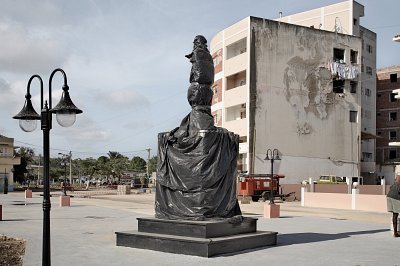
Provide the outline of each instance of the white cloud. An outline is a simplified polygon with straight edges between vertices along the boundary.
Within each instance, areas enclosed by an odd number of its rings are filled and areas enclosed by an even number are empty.
[[[109,92],[103,91],[99,92],[95,97],[99,100],[103,102],[104,105],[111,105],[112,107],[121,109],[124,108],[136,108],[137,106],[141,106],[149,104],[148,99],[143,95],[134,90],[122,89],[120,90],[114,90]]]
[[[62,64],[67,55],[66,49],[60,41],[48,34],[36,34],[31,30],[29,30],[22,25],[16,22],[8,21],[0,21],[0,36],[2,36],[0,44],[0,71],[27,73],[37,73],[48,72],[50,67],[52,66],[56,67]]]

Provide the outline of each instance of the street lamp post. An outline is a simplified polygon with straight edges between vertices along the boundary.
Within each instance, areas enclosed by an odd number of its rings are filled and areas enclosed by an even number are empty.
[[[73,125],[76,119],[76,114],[82,113],[82,110],[78,109],[73,103],[69,95],[67,81],[67,77],[65,73],[62,69],[58,68],[51,73],[49,80],[48,102],[43,103],[43,83],[42,78],[38,75],[34,75],[29,79],[27,87],[27,93],[25,96],[25,104],[21,111],[12,118],[19,120],[19,124],[22,130],[26,132],[30,132],[36,129],[37,125],[37,120],[41,120],[41,128],[43,132],[43,178],[44,182],[43,203],[43,236],[42,259],[42,265],[51,265],[50,232],[50,211],[51,207],[50,196],[50,174],[50,131],[52,127],[52,114],[55,113],[57,122],[63,127],[67,127]],[[55,73],[61,72],[64,78],[63,93],[59,103],[52,109],[52,80]],[[31,100],[30,87],[31,83],[34,78],[38,78],[40,82],[41,108],[41,116],[33,108]]]
[[[279,156],[279,152],[278,149],[267,149],[266,157],[265,160],[267,160],[271,161],[271,173],[270,192],[270,200],[269,204],[271,205],[274,204],[274,200],[273,185],[273,168],[275,160],[281,160]]]

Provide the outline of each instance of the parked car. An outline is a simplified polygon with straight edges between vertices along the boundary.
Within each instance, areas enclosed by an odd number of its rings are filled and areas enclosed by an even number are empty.
[[[344,184],[346,183],[343,179],[342,177],[333,175],[321,175],[318,180],[314,180],[313,183],[316,184]],[[309,182],[308,180],[304,180],[303,182],[302,180],[302,184],[308,184]]]

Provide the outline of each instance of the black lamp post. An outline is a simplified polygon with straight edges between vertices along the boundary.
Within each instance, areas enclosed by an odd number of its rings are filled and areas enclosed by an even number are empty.
[[[271,174],[270,191],[270,203],[268,204],[274,204],[274,200],[273,185],[273,171],[274,161],[277,160],[281,160],[279,156],[279,152],[278,149],[267,149],[266,157],[265,160],[267,160],[271,161]]]
[[[19,124],[22,130],[26,132],[30,132],[36,129],[37,125],[37,120],[41,120],[41,128],[43,132],[43,178],[44,182],[43,203],[43,236],[42,259],[42,265],[51,265],[50,234],[50,211],[51,207],[50,196],[50,178],[49,174],[50,162],[50,131],[52,127],[52,114],[56,113],[56,119],[61,126],[66,127],[73,125],[76,119],[76,114],[82,113],[82,110],[78,109],[73,103],[69,95],[66,74],[62,69],[58,68],[51,73],[49,80],[48,103],[46,101],[43,105],[43,83],[42,78],[38,75],[34,75],[29,79],[27,87],[27,93],[25,96],[25,103],[23,109],[12,118],[19,119]],[[52,109],[52,81],[53,77],[56,72],[61,72],[64,78],[63,93],[60,102]],[[40,82],[41,96],[41,116],[33,108],[31,100],[30,87],[31,83],[34,78],[38,78]]]

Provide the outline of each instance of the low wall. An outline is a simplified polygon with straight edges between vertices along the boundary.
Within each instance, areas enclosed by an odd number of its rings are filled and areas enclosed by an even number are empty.
[[[355,197],[355,209],[358,210],[366,211],[381,212],[387,212],[387,204],[386,195],[366,195],[356,194]]]
[[[381,185],[360,185],[358,186],[359,192],[359,194],[364,194],[377,195],[381,195],[385,194]]]
[[[281,190],[280,192],[285,195],[291,193],[291,192],[295,192],[294,194],[287,198],[289,201],[292,200],[300,200],[301,196],[301,190],[302,184],[280,184]]]
[[[314,184],[314,192],[323,193],[348,193],[348,185],[346,184]]]
[[[308,192],[304,191],[302,195],[301,205],[307,207],[330,208],[351,210],[355,210],[375,212],[387,212],[386,195],[378,195],[358,194],[359,190],[353,189],[352,194],[336,193],[324,193]]]
[[[310,207],[327,208],[347,209],[351,210],[352,208],[352,196],[351,194],[333,193],[323,193],[309,192],[305,192],[304,199],[304,206]]]

